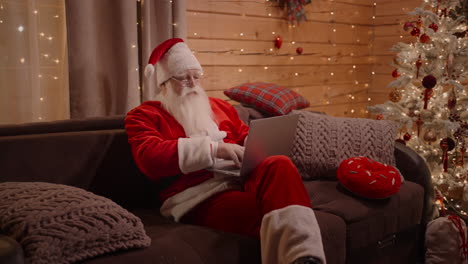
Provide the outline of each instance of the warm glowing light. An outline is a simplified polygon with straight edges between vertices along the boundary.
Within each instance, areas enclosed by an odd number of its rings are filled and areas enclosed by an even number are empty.
[[[20,32],[23,32],[24,31],[24,27],[21,25],[16,29]]]

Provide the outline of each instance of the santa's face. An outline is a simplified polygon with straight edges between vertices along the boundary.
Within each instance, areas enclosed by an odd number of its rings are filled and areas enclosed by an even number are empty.
[[[200,81],[203,73],[199,70],[191,69],[170,78],[169,81],[170,82],[174,93],[182,97],[187,95],[191,95],[199,93],[197,87],[200,87]]]
[[[189,70],[177,77],[172,77],[169,81],[165,83],[164,87],[159,99],[166,110],[173,115],[176,120],[182,125],[185,131],[188,136],[203,135],[207,135],[207,129],[213,126],[214,122],[213,118],[213,114],[208,97],[200,84],[201,72],[196,70]]]

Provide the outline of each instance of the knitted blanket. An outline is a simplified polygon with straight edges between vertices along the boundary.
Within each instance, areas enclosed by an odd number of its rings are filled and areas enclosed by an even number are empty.
[[[336,179],[336,171],[341,161],[354,156],[364,156],[379,162],[395,166],[394,147],[396,134],[399,126],[396,122],[385,120],[374,120],[358,118],[349,118],[333,117],[301,110],[294,110],[293,114],[300,114],[295,140],[293,145],[291,158],[297,167],[304,180],[323,179]]]

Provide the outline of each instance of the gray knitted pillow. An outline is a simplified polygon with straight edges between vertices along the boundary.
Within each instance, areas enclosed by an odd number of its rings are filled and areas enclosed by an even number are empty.
[[[110,200],[79,188],[57,184],[37,182],[5,182],[0,184],[0,226],[1,232],[15,239],[22,245],[28,263],[72,263],[102,254],[124,249],[146,247],[150,245],[150,239],[146,234],[140,219]]]
[[[336,179],[336,171],[341,161],[354,156],[364,156],[379,162],[395,166],[394,147],[396,134],[399,126],[396,122],[384,120],[376,120],[357,118],[345,118],[335,117],[304,111],[298,111],[296,110],[292,113],[300,115],[294,143],[291,158],[297,167],[302,177],[307,180],[318,179]]]

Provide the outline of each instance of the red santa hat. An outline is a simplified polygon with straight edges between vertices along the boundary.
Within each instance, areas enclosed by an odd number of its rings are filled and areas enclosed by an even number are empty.
[[[158,87],[173,76],[181,75],[185,70],[196,69],[202,71],[201,65],[181,38],[173,38],[165,41],[156,47],[153,51],[149,59],[148,64],[145,69],[145,75],[148,79],[154,72],[154,67],[156,67],[156,78]]]

